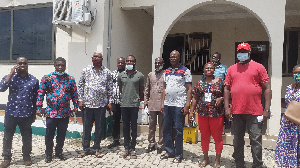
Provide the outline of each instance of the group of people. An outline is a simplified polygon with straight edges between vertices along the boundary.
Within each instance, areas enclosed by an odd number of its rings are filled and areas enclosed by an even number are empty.
[[[146,152],[157,150],[157,154],[161,154],[160,159],[174,158],[173,163],[180,163],[183,158],[183,130],[185,117],[188,113],[191,120],[194,116],[194,112],[198,112],[198,120],[201,136],[201,144],[204,157],[199,163],[200,168],[211,164],[208,155],[210,136],[214,138],[215,143],[216,157],[213,167],[220,167],[220,160],[223,147],[222,136],[225,116],[232,124],[235,166],[240,168],[245,167],[244,154],[244,137],[246,128],[249,134],[253,159],[253,168],[264,167],[262,160],[262,125],[270,116],[271,92],[270,81],[266,70],[264,66],[250,59],[251,48],[248,43],[240,43],[237,48],[237,58],[239,62],[228,68],[220,63],[221,53],[214,53],[211,58],[211,62],[205,64],[203,70],[203,76],[193,89],[191,71],[180,63],[180,53],[175,50],[170,53],[170,58],[171,67],[163,71],[164,61],[161,57],[155,59],[155,71],[148,74],[145,86],[144,83],[144,75],[136,69],[136,59],[132,54],[125,58],[121,57],[117,59],[117,70],[112,72],[102,64],[103,57],[100,52],[94,52],[92,59],[92,64],[83,69],[78,85],[78,91],[74,78],[65,72],[66,68],[66,59],[59,57],[54,62],[55,71],[44,76],[40,82],[28,72],[28,60],[22,56],[17,59],[17,65],[12,68],[10,74],[4,76],[0,84],[0,91],[3,92],[9,88],[8,102],[6,107],[4,124],[3,153],[4,160],[0,167],[8,167],[11,161],[12,139],[17,125],[19,125],[22,137],[23,145],[22,149],[24,162],[27,166],[32,164],[30,155],[32,146],[32,136],[31,123],[35,121],[36,115],[46,117],[45,158],[46,163],[52,162],[55,130],[57,130],[55,152],[55,156],[62,160],[66,159],[62,153],[70,115],[78,113],[78,107],[82,112],[83,129],[82,144],[83,150],[77,157],[82,158],[88,155],[95,155],[98,159],[104,156],[100,153],[101,133],[105,119],[106,108],[113,112],[113,141],[107,148],[112,148],[120,145],[120,120],[122,116],[124,143],[125,150],[119,157],[136,159],[137,155],[135,150],[137,134],[137,123],[140,101],[144,101],[144,107],[149,110],[149,133],[148,137],[149,145]],[[279,155],[275,157],[279,160],[285,159],[279,153],[288,152],[282,143],[281,149],[276,151]],[[92,124],[95,123],[94,146],[90,147]],[[155,142],[155,134],[157,119],[159,124],[159,141]],[[289,87],[289,94],[296,91],[300,87],[296,84]],[[47,106],[45,110],[42,109],[44,97],[46,97]],[[298,74],[300,67],[294,67],[294,74]],[[283,119],[285,127],[292,124]],[[283,139],[289,138],[281,129]],[[299,129],[295,126],[293,130],[297,129],[294,134],[299,135]],[[264,107],[261,102],[262,93],[264,97]],[[70,107],[71,99],[74,106],[73,111]],[[298,151],[298,166],[299,164],[299,149]],[[297,94],[292,95],[297,98]]]

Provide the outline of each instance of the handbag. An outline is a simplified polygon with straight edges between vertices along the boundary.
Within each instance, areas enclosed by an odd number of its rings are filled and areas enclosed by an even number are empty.
[[[289,104],[285,112],[284,113],[284,117],[290,121],[298,125],[300,125],[300,102],[298,102],[294,100],[292,100]],[[294,93],[295,89],[294,87],[292,95],[294,98]]]

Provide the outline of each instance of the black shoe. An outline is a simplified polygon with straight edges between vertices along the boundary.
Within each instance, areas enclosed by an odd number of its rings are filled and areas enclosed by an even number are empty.
[[[45,161],[46,163],[50,163],[52,160],[52,156],[46,156]]]
[[[150,152],[155,150],[155,146],[150,147],[149,145],[148,148],[146,151],[146,153],[150,153]]]
[[[113,141],[113,143],[109,145],[108,146],[109,149],[115,147],[119,146],[120,144],[120,142],[118,141]]]
[[[63,154],[55,154],[55,157],[57,157],[61,160],[63,161],[67,159],[68,158],[65,158]]]
[[[157,154],[161,154],[163,150],[162,148],[157,148]]]

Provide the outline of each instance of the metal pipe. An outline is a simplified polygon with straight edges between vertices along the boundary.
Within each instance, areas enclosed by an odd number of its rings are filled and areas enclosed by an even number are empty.
[[[108,39],[107,54],[107,68],[110,69],[110,65],[111,51],[111,38],[112,22],[112,14],[113,0],[109,0],[109,11],[108,26]]]

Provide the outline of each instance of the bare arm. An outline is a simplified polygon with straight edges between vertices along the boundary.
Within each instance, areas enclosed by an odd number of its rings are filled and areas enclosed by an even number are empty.
[[[225,113],[225,117],[229,120],[233,119],[232,118],[232,114],[229,107],[230,91],[230,87],[229,85],[225,85],[224,90],[224,103]]]
[[[140,100],[143,101],[144,101],[144,86],[140,86],[139,88],[139,92]]]
[[[192,84],[186,84],[187,94],[187,99],[186,104],[183,110],[185,111],[183,111],[184,115],[185,115],[189,113],[189,108],[192,97]]]
[[[163,91],[162,92],[162,96],[161,109],[161,113],[164,113],[164,105],[165,95],[166,83],[164,83]]]
[[[272,96],[272,92],[270,84],[270,82],[266,82],[262,84],[262,89],[264,90],[265,106],[265,110],[270,110],[271,100]],[[270,113],[265,111],[263,113],[264,122],[268,119],[270,118]]]

